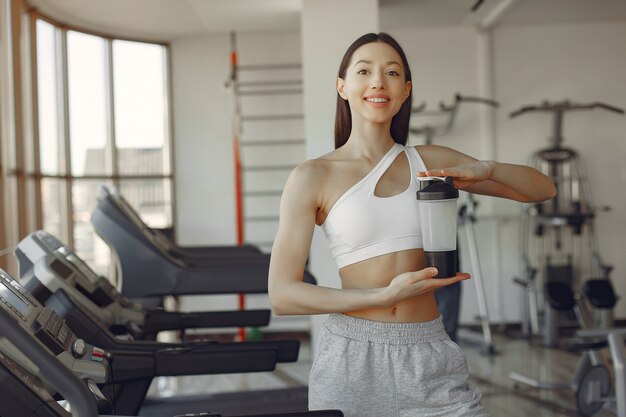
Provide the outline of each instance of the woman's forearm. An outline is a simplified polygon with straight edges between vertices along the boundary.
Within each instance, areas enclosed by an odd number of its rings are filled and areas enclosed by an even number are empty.
[[[556,194],[556,187],[550,178],[533,168],[527,166],[496,162],[497,161],[488,161],[493,164],[493,169],[491,173],[490,180],[505,186],[514,191],[518,196],[517,200],[524,202],[538,202],[547,200],[553,198]]]
[[[269,293],[271,306],[274,313],[278,315],[304,315],[338,313],[376,307],[386,307],[384,288],[362,289],[338,289],[314,285],[299,281],[295,281],[287,284],[283,284],[280,289],[270,289]]]

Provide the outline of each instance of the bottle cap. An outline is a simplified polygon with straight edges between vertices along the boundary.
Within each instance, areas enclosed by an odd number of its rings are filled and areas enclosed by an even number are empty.
[[[430,201],[451,199],[455,199],[459,197],[459,192],[453,185],[453,177],[420,177],[416,178],[420,181],[420,190],[415,194],[418,201]]]

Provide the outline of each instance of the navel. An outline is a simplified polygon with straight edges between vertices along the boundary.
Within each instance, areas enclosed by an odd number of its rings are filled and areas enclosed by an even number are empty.
[[[395,315],[397,310],[397,308],[395,305],[393,308],[392,306],[391,313],[393,315]]]

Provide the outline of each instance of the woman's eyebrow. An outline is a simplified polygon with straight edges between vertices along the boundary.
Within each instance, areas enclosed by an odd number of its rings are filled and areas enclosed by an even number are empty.
[[[372,62],[368,60],[364,60],[362,59],[358,61],[352,66],[356,66],[361,63],[367,64],[371,64]],[[385,65],[390,65],[394,64],[400,66],[401,66],[398,62],[394,61],[389,61],[385,63],[387,64]]]

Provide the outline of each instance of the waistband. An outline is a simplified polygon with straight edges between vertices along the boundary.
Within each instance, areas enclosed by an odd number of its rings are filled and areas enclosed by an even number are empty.
[[[343,314],[330,314],[324,325],[329,331],[337,335],[343,336],[354,340],[390,344],[405,344],[426,343],[450,339],[445,331],[441,315],[432,321],[424,322],[382,322],[374,321],[358,318]]]

